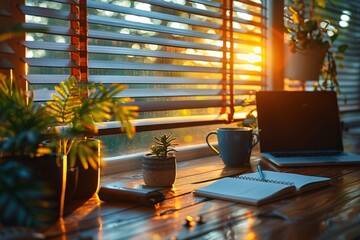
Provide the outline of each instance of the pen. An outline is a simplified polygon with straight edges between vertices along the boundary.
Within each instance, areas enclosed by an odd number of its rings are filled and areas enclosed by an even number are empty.
[[[262,181],[265,181],[265,177],[264,176],[263,171],[260,165],[257,165],[257,169],[259,174]]]

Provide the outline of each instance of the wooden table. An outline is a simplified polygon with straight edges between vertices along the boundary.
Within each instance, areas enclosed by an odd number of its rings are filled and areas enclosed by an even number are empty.
[[[226,168],[218,156],[207,157],[178,163],[177,179],[172,189],[162,189],[167,199],[154,208],[141,206],[130,202],[120,202],[116,204],[103,202],[96,197],[89,200],[76,209],[57,224],[45,232],[46,236],[57,239],[102,239],[106,240],[119,239],[360,239],[360,165],[290,168],[279,168],[258,157],[259,153],[255,151],[251,159],[251,166],[238,168]],[[264,205],[258,207],[196,196],[191,192],[195,189],[210,183],[217,178],[255,171],[255,166],[260,163],[267,170],[280,171],[327,177],[335,179],[332,185]],[[135,171],[104,177],[103,182],[119,181],[140,184],[142,183],[141,171]],[[186,225],[186,219],[189,215],[194,220]]]

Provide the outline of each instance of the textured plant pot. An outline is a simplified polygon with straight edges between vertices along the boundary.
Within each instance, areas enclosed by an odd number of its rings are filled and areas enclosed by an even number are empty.
[[[28,163],[29,168],[32,168],[36,178],[43,181],[51,187],[55,191],[56,197],[58,204],[58,217],[62,217],[64,212],[65,198],[65,194],[67,179],[67,160],[66,156],[62,155],[50,155],[46,156],[37,157]]]
[[[90,165],[88,169],[84,168],[81,163],[79,159],[77,159],[75,167],[78,173],[77,174],[77,183],[74,183],[76,187],[76,188],[73,195],[73,199],[87,199],[92,197],[98,191],[100,183],[100,175],[101,151],[100,153],[101,147],[101,141],[97,139],[89,138],[85,141],[93,141],[95,142],[94,147],[96,148],[97,154],[98,163],[98,167],[97,169],[93,169]]]
[[[304,49],[296,49],[295,53],[290,52],[289,46],[285,44],[285,62],[284,77],[288,78],[292,80],[296,80],[307,81],[312,80],[316,81],[319,80],[320,72],[324,59],[327,49],[324,47],[320,46],[312,48]]]
[[[175,181],[176,177],[176,159],[174,155],[165,159],[163,158],[157,158],[148,154],[143,156],[142,161],[143,179],[145,184],[149,186],[168,187],[172,186]]]

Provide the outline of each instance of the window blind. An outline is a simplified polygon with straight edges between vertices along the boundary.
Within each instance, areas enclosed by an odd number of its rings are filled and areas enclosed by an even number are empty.
[[[16,41],[24,37],[25,36],[22,30],[20,22],[24,20],[24,16],[18,11],[14,11],[13,8],[16,7],[16,2],[12,1],[0,1],[0,72],[8,77],[12,80],[14,79],[13,75],[20,75],[21,67],[23,70],[23,64],[19,57],[25,54],[25,48],[19,45]],[[25,88],[25,84],[21,84]]]
[[[14,54],[14,50],[10,47],[6,40],[11,36],[8,36],[10,29],[2,24],[1,23],[1,28],[0,49],[0,69],[10,69],[14,68],[14,66],[9,59],[9,55],[10,55]],[[9,18],[11,17],[11,14],[7,9],[3,8],[0,11],[0,19],[4,21],[3,22],[7,23]]]
[[[339,97],[339,105],[340,109],[343,113],[347,112],[360,111],[360,49],[358,45],[360,34],[360,25],[359,27],[360,19],[360,2],[356,1],[334,1],[326,4],[326,8],[322,8],[316,5],[316,11],[319,17],[325,18],[330,20],[332,24],[338,28],[340,33],[335,45],[334,48],[342,44],[347,44],[348,48],[345,53],[344,61],[337,61],[344,67],[338,66],[338,79],[342,93]]]
[[[35,91],[35,100],[41,102],[50,100],[54,85],[72,75],[77,75],[82,81],[125,84],[129,87],[117,97],[130,97],[134,100],[129,104],[139,106],[140,116],[134,123],[138,131],[144,131],[231,122],[245,116],[237,113],[243,111],[244,99],[252,99],[252,94],[266,84],[265,79],[266,17],[264,1],[198,0],[187,1],[183,0],[174,0],[170,1],[156,0],[121,1],[115,0],[58,0],[54,1],[27,1],[19,7],[22,13],[26,15],[25,29],[36,32],[27,35],[27,39],[21,43],[27,48],[27,56],[22,59],[28,66],[28,72],[23,76]],[[100,134],[112,134],[118,127],[118,123],[109,122],[100,128]]]

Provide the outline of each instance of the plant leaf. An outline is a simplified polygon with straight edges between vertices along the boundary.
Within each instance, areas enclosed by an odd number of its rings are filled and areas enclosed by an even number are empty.
[[[348,45],[347,44],[343,44],[338,47],[338,51],[339,53],[343,53],[348,49]]]

